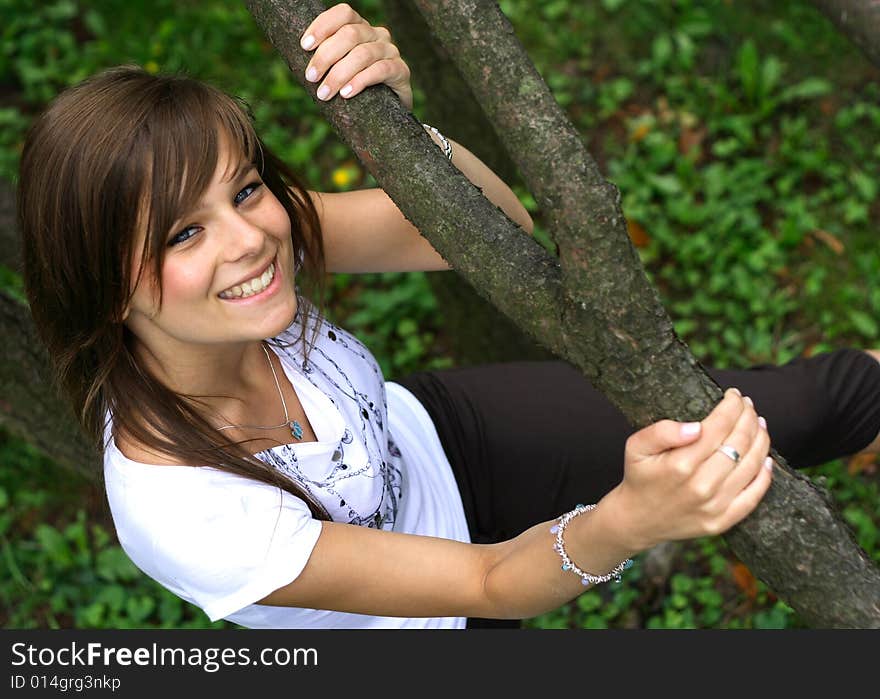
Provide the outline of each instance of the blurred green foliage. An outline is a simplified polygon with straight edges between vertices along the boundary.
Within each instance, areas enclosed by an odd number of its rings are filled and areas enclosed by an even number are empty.
[[[875,240],[880,211],[880,82],[877,72],[807,3],[780,3],[769,0],[604,0],[600,2],[501,0],[500,4],[542,75],[608,176],[620,189],[633,240],[680,334],[702,362],[719,367],[775,362],[840,346],[873,347],[880,338],[880,256]],[[260,33],[241,2],[142,0],[0,0],[0,176],[14,180],[20,146],[29,121],[58,91],[103,68],[132,61],[152,71],[185,71],[247,99],[266,142],[295,168],[311,189],[338,192],[376,184],[319,114],[312,101]],[[101,489],[57,468],[23,443],[0,432],[0,625],[7,627],[222,627],[140,574],[117,545]],[[568,605],[527,623],[544,628],[779,628],[801,625],[793,611],[744,571],[720,537],[685,543],[667,580],[647,577],[640,557],[621,583],[592,588]],[[329,316],[357,334],[374,351],[387,377],[453,364],[426,274],[335,275],[330,283]],[[880,506],[876,472],[835,462],[809,471],[830,489],[861,546],[877,561]],[[519,183],[511,183],[536,221],[536,238],[548,244],[542,213]],[[387,24],[379,0],[350,3],[374,24]],[[0,284],[21,295],[20,278],[0,267]],[[427,99],[418,75],[413,75],[416,116]]]

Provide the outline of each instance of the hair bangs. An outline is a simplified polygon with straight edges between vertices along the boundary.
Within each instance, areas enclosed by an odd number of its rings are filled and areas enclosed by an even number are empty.
[[[229,152],[229,159],[225,166],[224,178],[230,177],[242,162],[252,163],[262,175],[264,167],[262,146],[247,113],[247,105],[205,84],[181,81],[166,83],[162,99],[158,99],[147,123],[144,146],[149,175],[144,183],[144,214],[142,218],[146,225],[141,267],[135,275],[139,280],[146,264],[150,264],[159,293],[159,309],[162,303],[162,269],[168,237],[174,233],[173,226],[197,206],[209,187],[222,156]]]

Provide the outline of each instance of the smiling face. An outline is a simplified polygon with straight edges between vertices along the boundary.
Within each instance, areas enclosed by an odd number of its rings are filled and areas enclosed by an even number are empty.
[[[164,363],[172,358],[213,351],[274,336],[289,326],[295,315],[297,305],[293,275],[293,251],[290,219],[285,208],[263,182],[255,166],[229,147],[227,138],[221,136],[216,169],[196,208],[182,214],[170,230],[156,234],[165,236],[165,253],[162,268],[162,306],[149,262],[135,289],[124,320],[138,342]],[[136,253],[133,270],[139,269],[142,257]],[[143,233],[134,250],[143,250]]]

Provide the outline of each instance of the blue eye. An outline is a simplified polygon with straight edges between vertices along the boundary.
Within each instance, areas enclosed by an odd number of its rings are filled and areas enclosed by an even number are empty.
[[[249,184],[235,195],[234,202],[236,205],[240,204],[249,197],[258,189],[263,186],[262,182],[257,181]],[[195,233],[188,234],[189,232],[199,228],[198,226],[188,226],[169,239],[168,245],[173,246],[185,242],[191,238]]]
[[[192,235],[185,235],[189,232],[199,227],[195,226],[189,226],[172,237],[168,242],[168,246],[173,246],[187,241]]]
[[[257,181],[249,184],[236,195],[235,200],[236,204],[240,203],[250,196],[252,193],[262,186],[262,182]],[[243,197],[241,195],[247,192]]]

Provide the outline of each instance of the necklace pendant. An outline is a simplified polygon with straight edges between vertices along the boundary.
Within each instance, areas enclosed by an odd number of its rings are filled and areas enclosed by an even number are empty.
[[[303,439],[303,428],[297,420],[292,420],[289,424],[292,436],[299,440]]]

